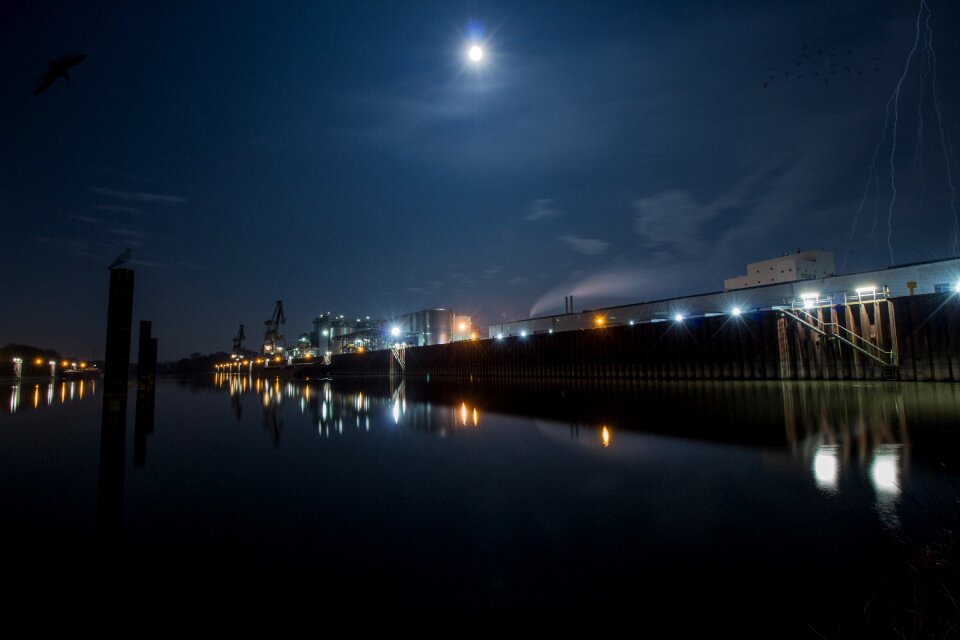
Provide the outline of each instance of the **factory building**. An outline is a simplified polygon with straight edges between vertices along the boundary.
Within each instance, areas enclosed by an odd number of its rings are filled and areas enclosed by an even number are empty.
[[[789,255],[748,264],[746,275],[728,279],[724,281],[724,289],[728,291],[776,283],[782,283],[823,278],[835,275],[835,262],[833,254],[826,251],[808,251],[802,252],[798,250],[796,254]]]
[[[438,308],[418,311],[383,320],[373,319],[369,317],[352,319],[327,313],[316,317],[313,322],[314,328],[309,337],[320,354],[339,354],[391,348],[395,344],[404,344],[410,346],[425,346],[478,338],[469,316],[460,315],[451,310]]]
[[[884,295],[892,297],[957,290],[960,279],[960,259],[950,259],[895,266],[884,269],[845,275],[832,275],[835,261],[830,253],[806,252],[751,264],[748,271],[765,273],[768,282],[760,285],[738,286],[746,281],[744,276],[725,281],[726,291],[588,310],[572,311],[561,314],[520,320],[489,326],[489,337],[493,338],[577,330],[606,326],[666,321],[681,321],[690,317],[747,313],[751,311],[800,304],[805,299],[815,299],[818,305],[839,304],[854,297],[869,295]],[[788,270],[784,275],[800,276],[778,281],[780,268]]]
[[[405,343],[411,346],[424,346],[449,343],[478,337],[469,316],[456,314],[453,310],[443,309],[429,309],[402,315],[389,321],[391,332],[396,342]]]

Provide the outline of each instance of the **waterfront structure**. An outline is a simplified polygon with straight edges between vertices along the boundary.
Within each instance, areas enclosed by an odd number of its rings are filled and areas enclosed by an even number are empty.
[[[311,333],[311,341],[317,348],[320,354],[341,353],[346,341],[344,337],[354,333],[360,320],[355,323],[342,315],[336,316],[328,312],[315,317],[313,324],[315,329]]]
[[[449,343],[451,339],[456,314],[451,310],[439,308],[418,311],[401,315],[391,320],[391,333],[395,334],[396,342],[405,343],[411,346],[426,346]]]
[[[458,314],[451,309],[435,308],[421,310],[396,316],[388,319],[374,319],[369,316],[353,319],[347,318],[343,315],[334,316],[329,312],[316,317],[313,322],[314,328],[310,335],[310,340],[320,354],[361,353],[365,351],[389,349],[396,344],[407,346],[428,346],[479,338],[478,333],[469,316]]]
[[[266,327],[263,345],[261,349],[262,355],[266,358],[274,357],[278,356],[282,358],[286,347],[284,340],[284,336],[280,334],[280,330],[286,321],[282,300],[277,300],[273,314],[270,319],[266,320],[264,323]]]
[[[489,326],[489,338],[500,338],[586,329],[595,327],[657,322],[675,322],[690,318],[717,315],[736,315],[750,311],[767,310],[783,306],[803,306],[803,300],[814,300],[815,306],[876,294],[892,297],[953,291],[960,280],[960,257],[897,266],[851,274],[802,279],[709,293],[523,319]],[[771,266],[772,260],[756,264]]]
[[[477,330],[473,327],[471,317],[469,316],[454,314],[452,317],[450,338],[450,342],[454,342],[466,340],[473,340],[479,337]]]
[[[801,280],[810,280],[828,277],[835,275],[835,260],[832,253],[820,250],[802,252],[798,250],[796,254],[788,254],[784,256],[748,264],[746,275],[728,279],[724,281],[724,289],[727,291],[777,283],[791,282]]]

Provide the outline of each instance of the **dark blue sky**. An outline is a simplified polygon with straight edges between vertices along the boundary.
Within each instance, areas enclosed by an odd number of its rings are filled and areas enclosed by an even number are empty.
[[[563,308],[563,295],[574,293],[579,308],[717,290],[750,262],[809,247],[833,250],[847,272],[889,265],[888,228],[893,118],[897,123],[891,244],[895,264],[952,255],[954,221],[948,177],[959,179],[958,3],[930,0],[941,120],[937,120],[925,28],[879,148],[875,181],[861,204],[888,105],[914,43],[919,2],[591,2],[191,3],[4,3],[0,11],[0,269],[0,341],[43,344],[86,357],[103,354],[107,264],[130,245],[137,275],[135,318],[153,319],[162,359],[227,348],[239,322],[255,342],[278,297],[286,302],[288,339],[307,330],[318,312],[384,316],[442,305],[470,315],[481,325]],[[50,58],[87,53],[70,77],[35,98],[31,95]],[[481,68],[468,66],[464,54],[469,30],[481,30],[488,54]],[[939,134],[941,124],[952,164],[948,176]]]

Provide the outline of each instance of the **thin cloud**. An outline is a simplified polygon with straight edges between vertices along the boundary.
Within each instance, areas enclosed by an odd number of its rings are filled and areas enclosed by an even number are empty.
[[[636,199],[633,204],[635,233],[641,237],[648,246],[663,250],[668,248],[678,253],[687,254],[696,254],[701,252],[705,241],[703,232],[705,225],[723,210],[737,205],[736,199],[729,196],[722,197],[711,203],[702,204],[684,190],[667,190],[656,194]]]
[[[144,210],[133,207],[110,205],[99,205],[95,208],[102,211],[112,213],[121,213],[128,214],[140,217],[144,215]]]
[[[590,238],[586,238],[573,235],[565,235],[558,238],[576,252],[585,255],[599,255],[605,253],[609,247],[610,243],[602,240]]]
[[[529,205],[529,212],[522,218],[527,221],[534,221],[559,217],[563,214],[553,206],[553,200],[545,198],[533,200]]]
[[[53,238],[46,236],[35,236],[34,241],[45,246],[50,247],[59,252],[65,252],[79,257],[90,258],[103,259],[89,242],[81,239],[69,239]]]
[[[187,269],[196,270],[207,270],[206,266],[201,264],[182,261],[174,261],[172,264],[175,266],[182,267]]]
[[[485,279],[494,279],[502,272],[502,268],[498,265],[493,265],[489,268],[481,270],[482,277]]]
[[[153,204],[161,204],[172,205],[184,203],[186,200],[180,196],[150,193],[146,192],[137,192],[121,191],[100,187],[94,187],[90,190],[96,194],[124,201],[137,202]]]
[[[146,233],[137,230],[126,228],[111,228],[106,230],[108,233],[122,237],[139,238],[141,239],[146,237]]]
[[[70,218],[86,224],[98,225],[103,223],[103,220],[97,218],[81,215],[76,215],[70,214]]]
[[[129,264],[133,265],[154,268],[158,268],[167,266],[163,263],[143,260],[137,259],[132,259]]]
[[[476,280],[471,276],[463,273],[454,273],[449,276],[449,279],[454,282],[457,282],[461,284],[473,284]]]

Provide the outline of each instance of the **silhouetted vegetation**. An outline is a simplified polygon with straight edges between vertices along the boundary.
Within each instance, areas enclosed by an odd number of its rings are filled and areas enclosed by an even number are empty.
[[[218,352],[210,354],[201,354],[195,352],[187,358],[183,358],[179,360],[158,363],[157,370],[158,375],[167,374],[180,374],[203,373],[213,372],[216,364],[230,361],[231,354],[224,352]],[[248,357],[256,357],[255,353],[244,349],[244,355]]]
[[[23,359],[23,375],[27,376],[32,375],[47,374],[49,370],[48,362],[52,360],[61,362],[61,354],[54,350],[22,344],[10,343],[0,347],[0,376],[14,375],[13,358],[18,357]]]

